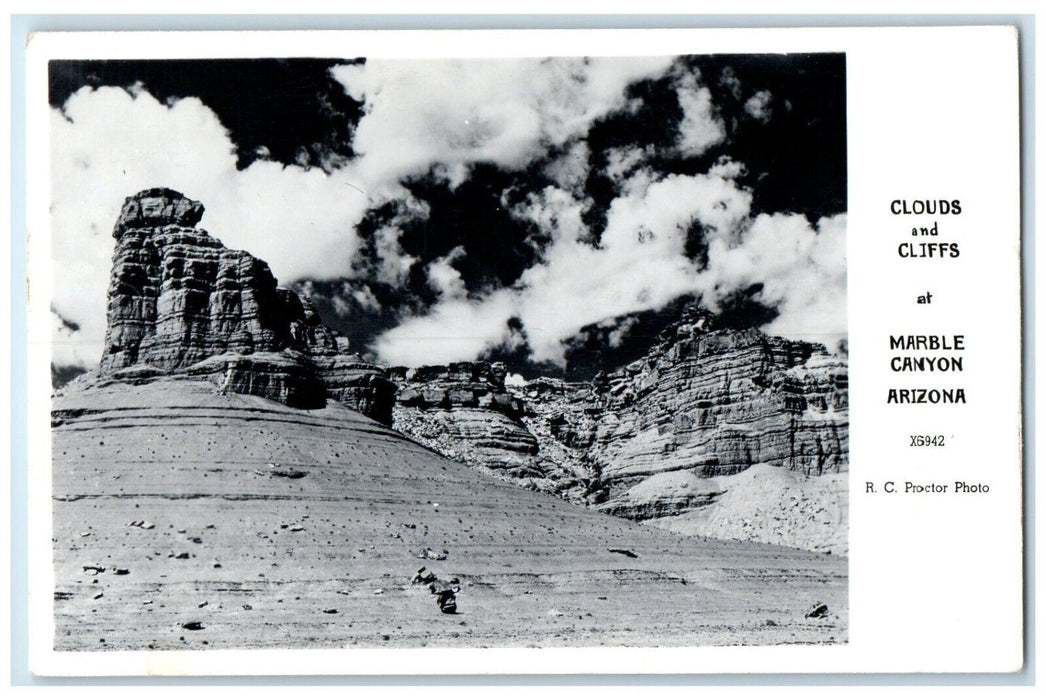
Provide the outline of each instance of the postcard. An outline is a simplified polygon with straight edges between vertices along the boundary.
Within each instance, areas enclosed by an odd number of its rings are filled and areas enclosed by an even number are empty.
[[[28,45],[29,440],[31,671],[41,675],[1012,672],[1023,666],[1019,121],[1017,35],[1013,26],[706,30],[40,33]]]

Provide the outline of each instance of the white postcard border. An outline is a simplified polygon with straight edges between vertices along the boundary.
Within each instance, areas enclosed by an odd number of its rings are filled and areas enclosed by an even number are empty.
[[[352,32],[64,33],[33,35],[28,51],[28,271],[30,278],[28,333],[30,545],[30,657],[33,673],[52,675],[257,674],[635,673],[960,672],[1017,670],[1022,664],[1020,409],[1019,165],[1016,31],[1012,27],[879,28]],[[850,605],[849,644],[833,647],[318,650],[171,652],[53,652],[50,524],[49,357],[48,293],[36,280],[51,280],[47,213],[50,185],[45,61],[55,58],[140,58],[281,56],[394,57],[597,55],[823,52],[847,53],[849,172],[848,229],[851,396]],[[968,257],[962,264],[924,273],[926,284],[966,290],[962,300],[931,324],[945,328],[961,326],[984,341],[968,361],[998,366],[965,380],[982,397],[959,411],[940,406],[929,412],[886,407],[883,345],[889,333],[916,332],[928,324],[907,301],[916,288],[896,276],[897,219],[886,208],[894,197],[954,196],[970,201],[972,226],[995,239],[991,245],[967,235]],[[941,425],[960,437],[960,447],[947,453],[959,466],[943,461],[919,465],[923,478],[983,478],[990,463],[993,492],[972,510],[960,501],[863,498],[864,481],[905,477],[912,454],[898,441],[918,421]],[[974,316],[977,278],[991,281],[991,314]]]

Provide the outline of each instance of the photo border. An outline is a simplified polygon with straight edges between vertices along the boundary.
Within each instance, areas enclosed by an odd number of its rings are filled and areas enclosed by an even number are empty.
[[[19,281],[25,269],[18,264],[25,259],[24,239],[12,235],[12,380],[12,540],[12,681],[18,684],[46,684],[73,680],[27,676],[26,641],[29,633],[23,602],[28,600],[26,525],[26,431],[24,406],[27,400],[25,347],[17,341],[26,335],[25,290]],[[273,28],[264,24],[276,20],[291,26],[302,18],[262,18],[262,26],[237,24],[251,18],[224,16],[142,16],[107,18],[76,16],[23,16],[12,17],[12,32],[15,48],[12,66],[12,231],[25,231],[24,186],[19,177],[25,166],[24,126],[16,116],[24,113],[24,105],[17,104],[26,87],[18,64],[25,61],[24,42],[18,39],[41,29],[97,29],[100,18],[110,29],[142,29],[141,22],[166,28],[223,29],[235,26],[239,29]],[[1033,141],[1034,86],[1028,78],[1029,52],[1033,50],[1034,22],[1028,15],[992,19],[981,16],[961,18],[952,22],[935,15],[929,24],[919,24],[919,17],[905,16],[905,26],[918,26],[1006,24],[1017,26],[1020,33],[1022,114],[1022,232],[1024,284],[1021,291],[1026,311],[1033,309],[1034,273],[1031,262],[1034,251],[1034,237],[1030,235],[1034,220],[1034,164],[1030,157],[1030,145]],[[1034,537],[1032,513],[1034,506],[1034,430],[1026,430],[1024,446],[1025,468],[1023,474],[1025,489],[1024,521],[1025,525],[1025,664],[1022,671],[1005,674],[930,674],[919,677],[934,682],[969,683],[975,676],[992,683],[1007,676],[1011,684],[1033,676],[1034,626]],[[911,682],[912,676],[904,674],[774,674],[737,672],[745,677],[795,684],[811,678],[843,680],[861,678],[865,681],[886,682]],[[1030,312],[1023,315],[1025,342],[1022,351],[1025,362],[1024,412],[1026,420],[1034,420],[1034,388],[1027,379],[1034,374],[1034,318]],[[819,27],[875,26],[889,21],[888,16],[817,16]],[[466,18],[445,16],[432,23],[459,21],[455,28],[504,26],[505,17]],[[548,28],[547,22],[559,21],[568,27],[591,26],[591,17],[557,17],[531,18],[537,28]],[[734,683],[738,675],[698,674],[659,674],[657,678],[670,679],[693,678],[705,681],[717,677]],[[737,27],[739,22],[729,16],[715,16],[710,23],[702,23],[700,27]],[[788,24],[773,24],[777,27],[811,26],[810,16],[787,16]],[[744,17],[746,22],[757,20],[762,28],[780,17]],[[307,22],[329,29],[323,17],[306,17]],[[651,17],[634,18],[629,26],[638,28]],[[272,677],[240,677],[234,678],[254,678],[257,682],[272,684]],[[621,26],[622,16],[612,17],[612,27]],[[449,680],[458,676],[421,676],[439,680]],[[327,18],[331,23],[348,21],[345,17]],[[603,676],[585,674],[584,679],[595,681]],[[666,27],[665,19],[661,16],[656,22],[658,27]],[[400,17],[397,21],[417,21],[417,17]],[[497,678],[512,679],[520,676],[508,675]],[[402,24],[381,28],[405,28]],[[319,677],[326,684],[332,677]],[[540,676],[521,676],[532,680]],[[616,674],[609,679],[621,679]],[[77,27],[78,20],[86,20]],[[645,682],[652,676],[643,676]]]

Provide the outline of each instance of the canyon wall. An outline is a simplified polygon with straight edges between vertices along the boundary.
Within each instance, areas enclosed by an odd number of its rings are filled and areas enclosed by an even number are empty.
[[[652,476],[683,470],[698,478],[729,476],[756,464],[772,464],[808,477],[848,470],[848,402],[846,361],[815,344],[769,336],[759,331],[717,328],[714,316],[696,309],[663,331],[646,356],[615,373],[598,375],[591,383],[570,383],[545,377],[506,388],[504,367],[480,362],[392,371],[400,384],[394,426],[449,456],[522,480],[526,485],[587,502],[620,515],[643,518],[688,507],[688,503],[636,504],[627,497],[628,490]],[[708,497],[694,497],[696,505]]]

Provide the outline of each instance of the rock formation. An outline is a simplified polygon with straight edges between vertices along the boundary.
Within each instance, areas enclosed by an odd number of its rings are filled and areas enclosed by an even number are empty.
[[[158,376],[180,374],[211,379],[223,391],[268,397],[298,408],[320,408],[330,397],[385,423],[390,422],[394,386],[388,381],[385,370],[348,353],[333,331],[324,326],[310,303],[288,289],[279,287],[267,264],[242,251],[229,250],[196,225],[203,215],[203,205],[169,189],[149,189],[126,199],[112,234],[117,239],[109,291],[107,335],[99,375],[142,381]]]
[[[684,470],[702,479],[733,475],[757,464],[775,465],[806,476],[837,473],[848,469],[848,418],[847,365],[845,359],[828,354],[822,345],[771,337],[755,329],[740,331],[716,328],[713,316],[695,310],[665,330],[647,356],[614,374],[597,380],[596,393],[604,412],[594,432],[587,427],[602,481],[610,498],[600,507],[608,512],[640,519],[684,511],[707,504],[706,495],[678,503],[666,503],[663,497],[640,503],[629,497],[629,489],[658,474]]]
[[[837,472],[847,463],[847,377],[845,360],[828,354],[823,346],[769,336],[755,329],[740,331],[716,329],[713,316],[696,310],[688,313],[682,321],[667,328],[647,355],[617,373],[597,380],[596,390],[607,415],[593,439],[603,454],[603,478],[624,483],[655,473],[691,468],[700,476],[728,475],[760,462],[774,463],[807,474]]]
[[[441,453],[469,464],[502,472],[514,477],[523,478],[539,475],[535,470],[534,457],[537,453],[537,441],[519,421],[523,403],[507,391],[504,383],[506,372],[501,363],[459,362],[446,366],[398,367],[390,370],[390,377],[399,385],[394,412],[394,426]]]
[[[848,463],[848,404],[846,359],[828,353],[821,345],[769,336],[759,331],[718,328],[714,316],[694,308],[663,331],[646,356],[613,374],[599,376],[589,383],[571,383],[543,377],[506,390],[502,367],[479,362],[392,372],[401,385],[394,414],[394,426],[436,450],[472,465],[490,468],[529,487],[548,491],[617,515],[643,520],[673,516],[714,505],[723,492],[711,479],[737,474],[756,464],[774,465],[804,478],[846,472]],[[666,480],[663,475],[677,472],[680,477]]]
[[[523,485],[636,520],[664,520],[739,500],[721,499],[733,476],[757,464],[784,470],[800,481],[777,480],[804,498],[804,478],[846,472],[848,461],[847,361],[814,344],[769,336],[759,331],[721,328],[713,315],[695,308],[664,330],[645,356],[618,371],[581,384],[541,377],[519,386],[506,386],[506,368],[499,363],[471,362],[413,368],[382,368],[348,352],[348,342],[323,325],[311,302],[278,285],[267,264],[242,251],[230,250],[197,226],[204,206],[168,189],[152,189],[127,198],[113,232],[117,240],[110,286],[106,342],[98,377],[86,381],[146,383],[172,376],[206,378],[222,392],[266,397],[296,408],[322,408],[329,398],[393,427],[434,451]],[[845,496],[825,482],[811,491],[838,511]],[[661,524],[702,535],[702,524],[689,520]],[[833,528],[831,523],[803,536],[802,547]],[[749,514],[734,502],[729,517],[745,523]],[[793,535],[777,533],[779,543]]]

